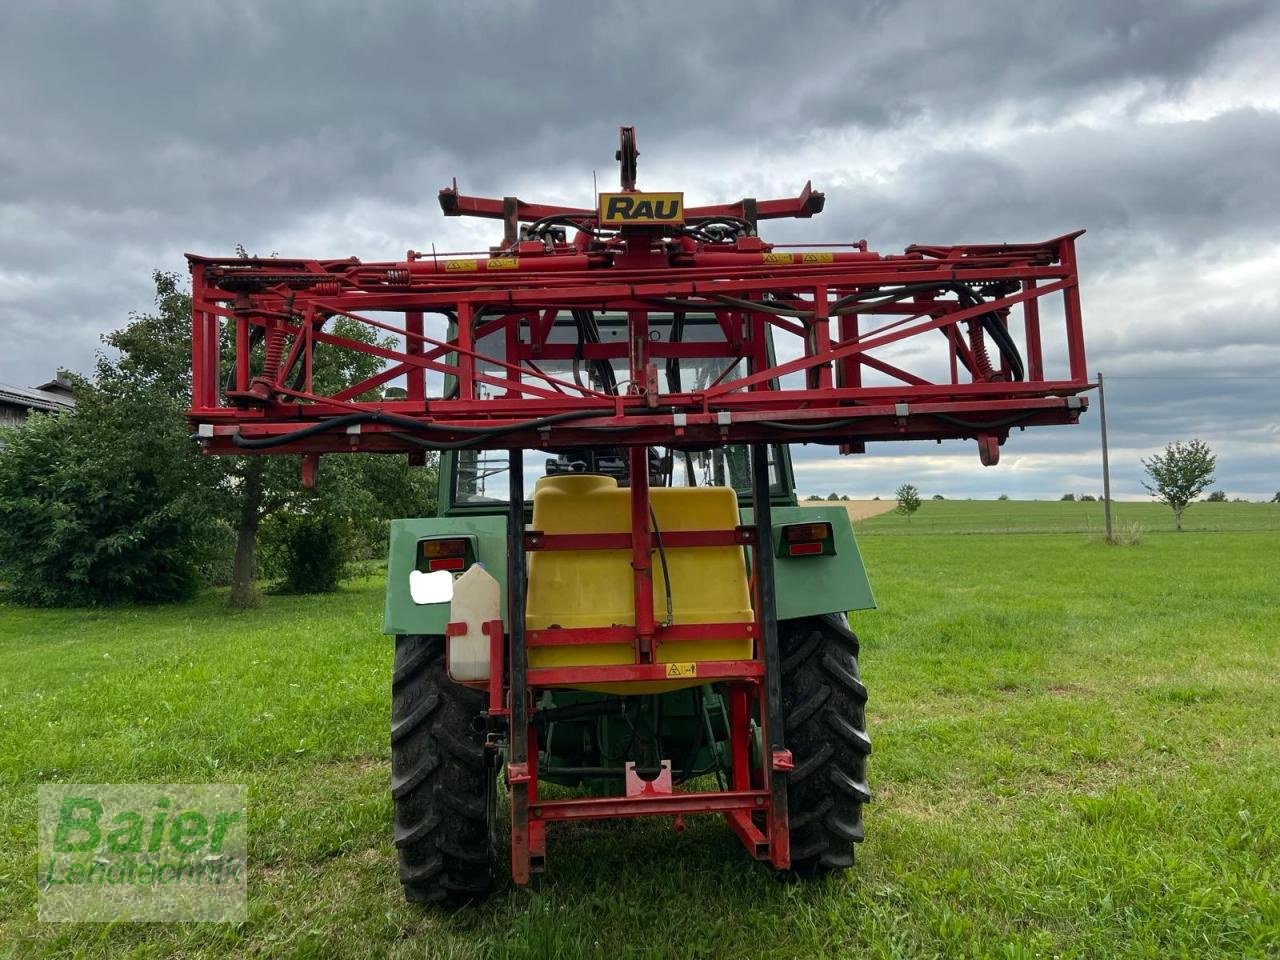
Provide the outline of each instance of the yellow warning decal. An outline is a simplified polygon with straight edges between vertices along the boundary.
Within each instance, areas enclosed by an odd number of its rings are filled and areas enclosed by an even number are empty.
[[[444,264],[446,272],[471,272],[479,270],[479,261],[475,259],[461,259],[457,260],[447,260]]]
[[[673,662],[666,664],[665,678],[674,679],[692,677],[697,677],[697,662]]]
[[[518,258],[510,257],[495,257],[487,259],[486,264],[488,270],[513,270],[518,268]]]
[[[792,255],[788,253],[765,253],[761,255],[763,264],[781,264],[790,265],[793,261]]]
[[[834,260],[834,254],[830,252],[817,252],[813,253],[804,253],[802,256],[802,263],[832,263]]]

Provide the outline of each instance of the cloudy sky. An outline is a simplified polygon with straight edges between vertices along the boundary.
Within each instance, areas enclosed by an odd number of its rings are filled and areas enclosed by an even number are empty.
[[[863,3],[493,3],[433,4],[99,3],[6,3],[0,29],[0,382],[35,384],[61,366],[88,370],[101,335],[150,305],[152,269],[184,270],[183,251],[226,255],[238,243],[265,254],[399,258],[407,248],[473,249],[495,240],[492,223],[442,219],[435,193],[456,174],[465,192],[591,205],[591,171],[612,184],[617,125],[638,125],[641,187],[683,189],[692,203],[793,195],[809,177],[828,197],[819,219],[768,227],[765,239],[848,241],[864,237],[886,254],[909,243],[1040,240],[1082,227],[1081,270],[1090,366],[1106,375],[1117,496],[1141,498],[1139,459],[1175,439],[1204,438],[1219,452],[1218,485],[1231,496],[1270,497],[1280,483],[1280,4],[1263,2]],[[903,479],[948,496],[1048,497],[1100,489],[1095,414],[1076,427],[1034,429],[1010,438],[999,467],[982,469],[970,444],[873,446],[868,457],[840,458],[812,448],[798,454],[801,493],[887,494]]]

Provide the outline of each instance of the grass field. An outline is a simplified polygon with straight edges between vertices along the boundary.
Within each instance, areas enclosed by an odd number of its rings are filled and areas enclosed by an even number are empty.
[[[892,510],[857,523],[858,534],[1019,533],[1075,532],[1103,534],[1105,530],[1104,505],[1100,502],[955,500],[937,501],[925,500],[910,519]],[[1184,532],[1280,532],[1280,503],[1196,503],[1188,506],[1183,519]],[[1136,527],[1143,534],[1175,533],[1173,512],[1159,502],[1113,502],[1113,524],[1117,530],[1128,531]]]
[[[784,884],[745,858],[726,826],[696,819],[682,837],[660,822],[600,824],[551,832],[548,872],[527,891],[504,890],[484,906],[449,915],[402,904],[389,837],[387,718],[390,641],[380,636],[381,584],[368,579],[324,600],[270,598],[256,611],[230,616],[213,595],[182,608],[77,612],[0,611],[0,956],[111,957],[941,957],[1277,957],[1280,953],[1280,546],[1273,517],[1247,504],[1221,507],[1226,532],[1150,535],[1137,547],[1109,547],[1082,533],[999,535],[1017,514],[1024,526],[1059,525],[1069,504],[926,503],[909,527],[892,516],[866,521],[861,542],[881,609],[858,615],[874,745],[866,840],[853,873],[806,885]],[[244,925],[40,925],[35,919],[35,785],[48,782],[225,781],[249,784],[251,800],[250,921]],[[940,535],[943,519],[972,536]],[[1209,516],[1209,507],[1193,507],[1187,523]]]

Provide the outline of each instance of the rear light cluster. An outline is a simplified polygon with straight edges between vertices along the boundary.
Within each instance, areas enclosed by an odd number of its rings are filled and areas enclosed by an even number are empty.
[[[817,522],[785,525],[781,530],[780,555],[794,557],[803,556],[834,555],[835,551],[832,525],[828,522]]]
[[[419,543],[420,559],[419,567],[431,572],[442,570],[459,571],[464,570],[467,564],[469,543],[466,538],[430,539]]]

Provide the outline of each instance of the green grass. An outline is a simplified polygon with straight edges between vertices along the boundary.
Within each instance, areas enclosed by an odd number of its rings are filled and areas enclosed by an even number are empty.
[[[1041,533],[1074,532],[1103,534],[1105,530],[1104,505],[1100,502],[949,500],[925,500],[911,519],[892,511],[858,522],[856,528],[860,537],[865,534],[1014,533]],[[1280,503],[1195,503],[1188,506],[1183,519],[1184,532],[1280,532]],[[1113,502],[1113,521],[1115,529],[1128,531],[1136,526],[1143,534],[1174,533],[1174,515],[1168,507],[1155,502]]]
[[[551,831],[548,872],[525,891],[504,889],[486,905],[450,915],[401,903],[389,834],[387,719],[390,642],[378,634],[382,587],[370,579],[323,600],[271,597],[256,611],[230,616],[213,596],[180,608],[76,613],[0,608],[0,956],[111,957],[757,957],[1276,957],[1280,941],[1280,537],[1254,531],[1151,536],[1139,547],[1111,548],[1080,534],[941,536],[917,528],[929,511],[977,507],[930,502],[904,537],[888,530],[861,540],[881,609],[857,615],[875,748],[866,841],[854,872],[811,884],[783,884],[745,857],[722,822],[695,819],[682,837],[661,821],[605,823]],[[241,926],[39,924],[35,919],[34,846],[35,785],[50,780],[101,782],[219,780],[249,784],[251,799],[250,921]]]

